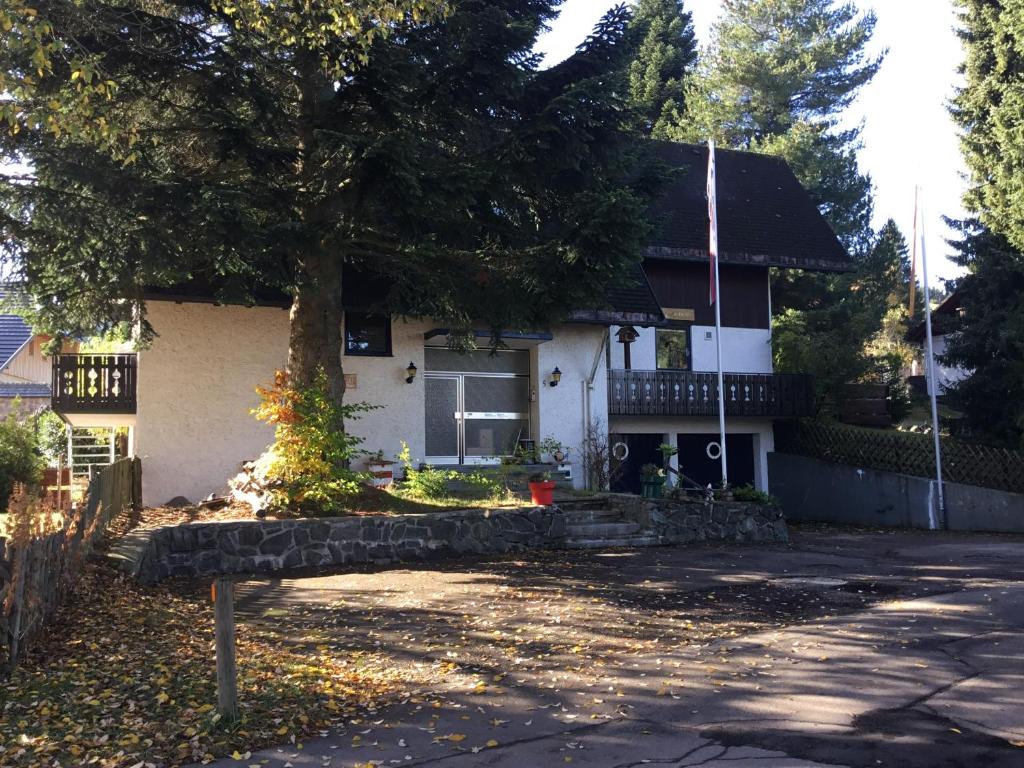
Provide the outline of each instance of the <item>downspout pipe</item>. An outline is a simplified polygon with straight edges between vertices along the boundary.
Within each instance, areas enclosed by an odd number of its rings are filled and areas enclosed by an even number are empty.
[[[594,359],[593,365],[589,377],[582,384],[584,449],[590,444],[592,437],[592,421],[591,394],[594,390],[596,378],[609,341],[610,329],[606,329]],[[588,490],[595,490],[591,488],[591,473],[588,466],[583,466],[585,483]],[[584,450],[584,460],[587,454]]]

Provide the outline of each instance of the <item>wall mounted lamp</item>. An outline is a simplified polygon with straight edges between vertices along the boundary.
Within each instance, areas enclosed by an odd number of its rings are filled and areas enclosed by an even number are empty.
[[[562,377],[562,373],[557,366],[552,372],[550,376],[550,387],[557,387]]]
[[[407,375],[405,382],[408,384],[412,384],[414,380],[418,370],[414,362],[410,362],[408,366],[405,371]]]

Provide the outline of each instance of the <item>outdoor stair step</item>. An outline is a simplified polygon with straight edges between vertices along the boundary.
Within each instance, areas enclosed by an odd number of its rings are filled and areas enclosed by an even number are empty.
[[[566,540],[565,547],[571,549],[603,549],[659,546],[661,542],[658,536],[649,534],[630,535],[617,538],[599,538],[571,537]]]
[[[582,510],[572,509],[567,510],[563,510],[568,525],[590,523],[619,522],[623,522],[622,513],[614,510],[598,509],[586,509]]]
[[[567,532],[570,537],[591,539],[604,538],[617,538],[625,536],[631,536],[641,531],[641,527],[638,523],[626,522],[590,522],[580,523],[572,522],[567,525]]]

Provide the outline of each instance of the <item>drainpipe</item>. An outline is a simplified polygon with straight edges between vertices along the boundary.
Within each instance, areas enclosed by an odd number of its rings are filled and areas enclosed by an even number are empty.
[[[594,390],[594,383],[609,340],[610,330],[606,329],[599,347],[595,356],[593,365],[588,379],[582,383],[583,401],[583,424],[584,448],[585,450],[591,439],[591,394]],[[584,463],[583,468],[586,486],[590,491],[590,476],[589,469]],[[586,455],[584,451],[584,459]]]

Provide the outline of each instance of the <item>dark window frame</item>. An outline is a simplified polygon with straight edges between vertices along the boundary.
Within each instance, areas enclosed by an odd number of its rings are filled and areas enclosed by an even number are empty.
[[[390,314],[376,314],[364,312],[346,312],[344,316],[343,338],[344,356],[349,357],[393,357],[392,330],[392,322]],[[368,350],[350,349],[349,332],[350,323],[354,320],[363,322],[384,320],[384,351],[372,349]]]

